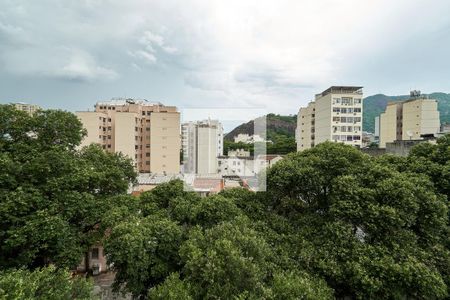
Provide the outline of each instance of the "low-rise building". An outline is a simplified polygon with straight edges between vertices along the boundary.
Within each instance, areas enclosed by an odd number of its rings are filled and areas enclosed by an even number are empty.
[[[243,134],[241,133],[234,137],[234,142],[237,143],[241,142],[247,144],[251,144],[261,142],[266,142],[266,140],[262,137],[260,135],[254,134],[256,135]]]
[[[156,187],[161,184],[170,182],[170,181],[178,179],[182,179],[182,174],[161,174],[143,173],[139,173],[137,177],[137,182],[132,188],[132,195],[138,195],[143,192],[150,191]]]

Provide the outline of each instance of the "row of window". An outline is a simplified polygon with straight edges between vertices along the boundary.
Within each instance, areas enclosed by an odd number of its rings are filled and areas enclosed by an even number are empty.
[[[111,122],[112,121],[111,118],[109,118],[99,117],[99,120],[103,122]]]
[[[333,104],[339,104],[348,105],[361,104],[362,99],[361,98],[343,97],[341,98],[333,98]]]
[[[337,142],[338,141],[357,141],[361,140],[361,136],[359,135],[334,135],[333,134],[332,139]]]
[[[361,122],[361,117],[333,117],[333,122],[350,123],[354,123]]]
[[[337,131],[346,132],[361,131],[361,126],[333,126],[332,128],[335,133]]]
[[[345,108],[337,107],[333,107],[333,112],[342,113],[361,113],[361,108]]]

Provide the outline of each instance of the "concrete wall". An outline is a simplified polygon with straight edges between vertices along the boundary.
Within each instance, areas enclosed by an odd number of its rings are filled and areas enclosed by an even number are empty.
[[[152,112],[150,120],[150,145],[150,172],[157,173],[178,174],[180,171],[180,149],[181,145],[180,134],[180,114],[177,112],[164,113]]]
[[[380,134],[379,141],[380,139],[379,146],[381,148],[385,148],[387,143],[395,141],[397,138],[397,108],[398,104],[394,103],[391,103],[387,105],[385,112],[380,115]]]
[[[87,131],[87,135],[82,141],[80,147],[88,146],[93,143],[103,145],[103,138],[100,136],[103,136],[103,127],[104,125],[103,118],[107,118],[107,114],[96,112],[75,112],[76,116],[79,118],[83,125],[83,126]]]

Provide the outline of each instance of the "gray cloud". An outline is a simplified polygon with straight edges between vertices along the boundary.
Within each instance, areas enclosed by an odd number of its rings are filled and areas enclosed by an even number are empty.
[[[126,95],[153,98],[178,105],[200,105],[206,103],[273,107],[273,112],[294,113],[317,92],[332,84],[360,84],[366,86],[366,91],[391,93],[407,87],[414,78],[411,73],[421,73],[419,84],[428,89],[448,88],[450,43],[449,20],[446,12],[450,10],[450,3],[445,0],[422,1],[418,0],[338,0],[302,1],[286,0],[212,1],[150,0],[78,0],[58,1],[0,0],[0,96],[1,101],[24,97],[46,101],[67,100],[66,108],[77,109],[78,105],[89,106],[98,98]],[[26,90],[17,88],[18,83],[28,86]]]

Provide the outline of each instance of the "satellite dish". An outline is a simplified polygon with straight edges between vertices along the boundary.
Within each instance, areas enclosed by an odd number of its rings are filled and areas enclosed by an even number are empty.
[[[414,133],[410,130],[409,130],[406,132],[410,139],[410,141]]]

